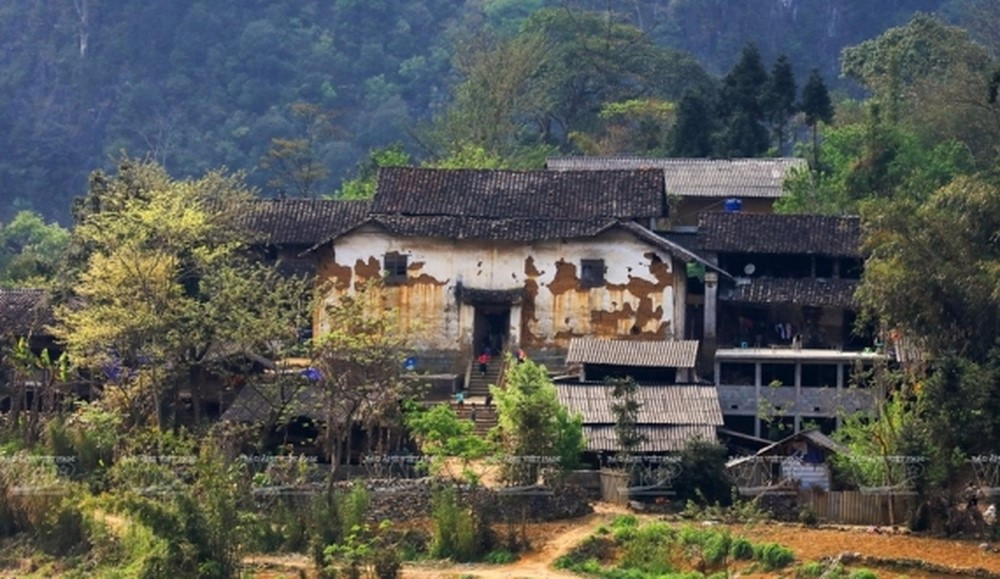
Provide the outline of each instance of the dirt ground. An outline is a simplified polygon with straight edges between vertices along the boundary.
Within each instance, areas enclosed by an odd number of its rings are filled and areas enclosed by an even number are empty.
[[[731,526],[732,531],[755,542],[774,541],[791,548],[800,562],[835,557],[843,553],[853,553],[881,559],[914,559],[947,568],[954,573],[928,572],[912,568],[892,568],[866,563],[852,567],[866,567],[877,572],[880,579],[937,579],[974,576],[969,572],[978,569],[988,572],[985,576],[1000,576],[1000,553],[982,550],[978,541],[956,541],[899,534],[875,533],[866,528],[808,528],[797,525],[768,523],[751,526]],[[616,506],[597,504],[594,514],[574,520],[529,525],[526,532],[534,548],[510,565],[419,563],[406,564],[403,577],[409,579],[456,579],[464,577],[518,579],[523,578],[548,579],[578,577],[572,574],[552,568],[551,564],[603,524],[626,511]],[[261,570],[251,576],[259,578],[269,578],[294,576],[310,568],[305,557],[251,557],[246,561]],[[791,576],[786,574],[754,574],[753,578]]]

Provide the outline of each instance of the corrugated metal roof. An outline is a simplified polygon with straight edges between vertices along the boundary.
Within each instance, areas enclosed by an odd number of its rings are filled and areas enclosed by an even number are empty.
[[[653,425],[638,427],[638,431],[646,438],[634,451],[640,452],[674,452],[682,450],[687,442],[697,439],[716,441],[715,427],[707,425]],[[613,425],[584,426],[583,432],[587,450],[595,452],[607,451],[614,452],[623,450],[620,445]]]
[[[663,172],[654,170],[566,171],[523,171],[387,167],[380,169],[372,210],[376,214],[425,215],[443,215],[468,217],[585,220],[599,218],[633,219],[662,217],[667,213]]]
[[[682,385],[640,385],[635,399],[641,403],[637,422],[646,425],[722,425],[723,421],[716,386]],[[612,425],[616,422],[612,406],[616,400],[612,395],[613,387],[602,384],[556,384],[559,400],[570,412],[580,414],[587,425]]]
[[[806,168],[805,160],[797,158],[773,158],[709,159],[687,158],[651,158],[625,156],[621,157],[568,157],[547,159],[546,167],[552,170],[593,170],[655,168],[664,171],[667,194],[691,197],[721,197],[780,198],[783,194],[783,183],[792,168]]]
[[[659,341],[613,340],[584,337],[570,339],[566,363],[578,363],[623,366],[676,368],[691,368],[695,366],[699,342],[695,340],[671,340]]]

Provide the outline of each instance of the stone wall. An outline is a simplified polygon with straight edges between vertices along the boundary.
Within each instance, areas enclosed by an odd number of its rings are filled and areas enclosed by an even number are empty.
[[[583,516],[592,512],[585,489],[575,485],[510,489],[458,485],[459,499],[464,506],[475,506],[486,520],[497,523],[549,521]],[[373,523],[385,520],[397,521],[422,519],[431,516],[433,491],[441,482],[428,478],[417,479],[355,480],[366,485],[370,498],[368,514]],[[345,490],[349,489],[352,483],[336,483]]]

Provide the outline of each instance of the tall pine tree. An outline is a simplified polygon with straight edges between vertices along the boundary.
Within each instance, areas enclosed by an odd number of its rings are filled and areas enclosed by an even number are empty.
[[[683,95],[678,105],[676,121],[672,131],[670,155],[674,157],[709,157],[712,152],[712,144],[711,137],[713,129],[713,122],[711,114],[711,106],[706,96],[699,92],[688,90]]]
[[[797,86],[791,64],[785,55],[780,55],[773,65],[766,92],[766,97],[763,105],[769,121],[775,146],[779,156],[783,154],[785,149],[785,134],[789,118],[796,112],[796,106]]]
[[[768,85],[768,74],[763,65],[760,54],[753,44],[749,43],[744,47],[739,61],[724,78],[719,101],[719,112],[724,125],[717,142],[717,153],[724,157],[753,157],[765,152],[768,147],[768,136],[764,124],[766,115],[762,105]]]
[[[818,69],[813,69],[803,90],[802,101],[802,107],[807,125],[811,127],[813,139],[813,169],[818,168],[818,123],[821,121],[828,124],[832,122],[834,115],[834,109],[827,89]]]

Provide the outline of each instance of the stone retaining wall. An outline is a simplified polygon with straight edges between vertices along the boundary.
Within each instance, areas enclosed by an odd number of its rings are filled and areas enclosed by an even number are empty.
[[[475,506],[485,519],[496,523],[548,521],[582,516],[592,512],[584,488],[574,485],[510,489],[457,485],[459,500],[465,506]],[[431,515],[433,492],[442,483],[432,479],[355,480],[368,488],[370,498],[368,514],[373,523],[384,520],[400,521],[425,518]],[[346,491],[352,483],[337,483]]]

